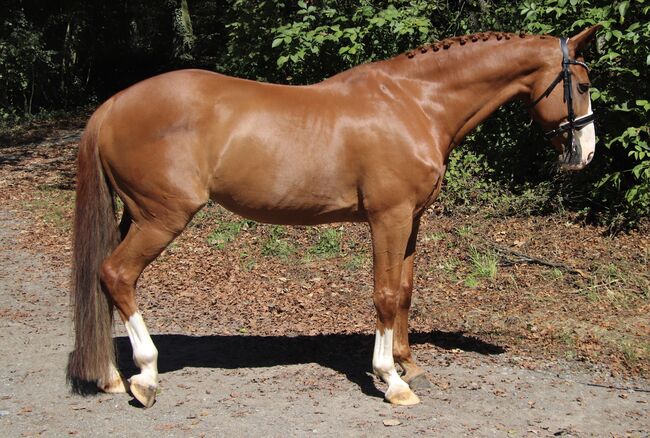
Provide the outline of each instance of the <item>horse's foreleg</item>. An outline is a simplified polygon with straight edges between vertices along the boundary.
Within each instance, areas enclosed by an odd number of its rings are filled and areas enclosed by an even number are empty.
[[[418,229],[419,231],[419,218],[416,218],[413,223],[413,227],[408,242],[402,267],[400,287],[400,292],[396,315],[394,339],[393,352],[394,361],[399,364],[405,372],[402,378],[413,389],[422,389],[430,387],[430,383],[425,376],[425,371],[416,364],[411,351],[408,336],[409,331],[408,326],[408,320],[413,288],[413,271],[415,251]]]
[[[112,254],[107,258],[102,267],[102,281],[113,300],[125,325],[132,346],[134,362],[142,371],[129,379],[129,388],[134,397],[146,407],[150,407],[154,403],[158,382],[157,358],[158,352],[152,340],[142,317],[138,310],[135,299],[135,288],[137,280],[146,266],[159,255],[162,251],[176,236],[182,227],[176,228],[155,226],[147,223],[131,226],[125,238]],[[178,229],[178,232],[173,232],[169,229]]]
[[[377,312],[377,327],[373,357],[373,371],[389,385],[384,397],[391,403],[405,405],[410,405],[418,403],[419,399],[411,390],[408,384],[399,377],[396,370],[393,355],[395,320],[400,292],[402,266],[407,245],[412,227],[412,209],[406,208],[402,208],[372,216],[370,222],[372,232],[374,265],[374,301]]]

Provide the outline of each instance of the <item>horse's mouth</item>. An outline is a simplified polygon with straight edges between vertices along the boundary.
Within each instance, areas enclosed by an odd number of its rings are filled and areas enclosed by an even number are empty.
[[[560,165],[560,168],[564,171],[578,171],[584,169],[592,160],[594,155],[593,151],[589,153],[586,157],[582,156],[582,152],[580,147],[578,147],[576,153],[572,153],[569,151],[567,151],[565,146],[563,146],[563,151],[558,160]]]

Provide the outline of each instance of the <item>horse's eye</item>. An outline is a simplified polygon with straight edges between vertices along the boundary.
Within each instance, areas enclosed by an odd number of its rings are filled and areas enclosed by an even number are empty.
[[[590,87],[590,83],[579,83],[578,85],[578,89],[580,93],[586,93],[588,92]]]

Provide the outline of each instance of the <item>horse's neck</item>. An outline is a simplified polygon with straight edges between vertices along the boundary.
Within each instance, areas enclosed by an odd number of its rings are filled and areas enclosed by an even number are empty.
[[[542,65],[542,54],[546,55],[546,48],[552,46],[550,39],[545,41],[533,36],[522,38],[513,35],[509,40],[498,40],[493,35],[490,40],[473,42],[469,39],[463,46],[456,40],[449,49],[440,48],[437,52],[430,49],[425,53],[418,52],[411,58],[404,56],[390,61],[386,64],[392,71],[393,76],[401,77],[405,84],[411,84],[414,98],[430,119],[436,136],[442,144],[437,146],[447,148],[444,152],[448,153],[472,130],[498,108],[509,101],[529,93],[535,71]]]

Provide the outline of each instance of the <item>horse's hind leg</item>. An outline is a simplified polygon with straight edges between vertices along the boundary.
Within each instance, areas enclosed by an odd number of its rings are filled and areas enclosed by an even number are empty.
[[[415,218],[411,234],[408,242],[402,267],[401,277],[400,292],[396,316],[393,354],[395,362],[399,364],[404,371],[403,380],[408,383],[411,389],[422,389],[429,388],[431,385],[425,376],[425,371],[417,365],[413,357],[410,346],[408,337],[409,333],[408,322],[409,313],[413,288],[413,271],[415,251],[418,229],[419,231],[419,218]]]
[[[112,298],[126,327],[133,350],[134,363],[140,368],[141,372],[129,379],[131,393],[147,408],[154,403],[158,382],[157,359],[158,353],[135,302],[135,288],[137,280],[145,267],[159,255],[163,250],[182,230],[187,222],[173,226],[169,224],[146,222],[132,223],[125,238],[112,254],[106,259],[102,267],[101,275],[103,284]]]

